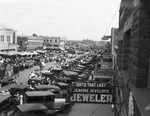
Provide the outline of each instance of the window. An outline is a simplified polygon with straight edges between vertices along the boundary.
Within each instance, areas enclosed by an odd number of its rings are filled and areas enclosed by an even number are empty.
[[[55,42],[57,42],[57,39],[55,39]]]
[[[47,41],[48,42],[49,42],[48,38]]]
[[[13,45],[15,43],[16,35],[14,31],[13,36]]]
[[[54,47],[58,47],[60,45],[53,45]]]
[[[7,42],[10,42],[10,36],[7,36]]]
[[[50,39],[50,42],[52,42],[52,39]]]
[[[1,35],[1,41],[4,42],[4,35]]]
[[[20,41],[20,46],[24,45],[22,43],[24,42]]]

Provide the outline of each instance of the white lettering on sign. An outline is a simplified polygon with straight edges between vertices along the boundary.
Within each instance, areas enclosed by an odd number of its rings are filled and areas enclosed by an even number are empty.
[[[90,88],[95,87],[106,87],[106,83],[76,83],[75,87],[92,87]]]
[[[90,89],[90,91],[88,92],[93,93],[110,93],[110,90],[108,89]]]
[[[72,97],[71,96],[70,101],[79,102],[96,102],[101,103],[99,102],[104,103],[112,103],[113,101],[113,96],[110,94],[80,94],[74,93]]]
[[[74,92],[84,92],[88,93],[90,91],[87,89],[74,89],[73,93]]]
[[[96,83],[87,83],[87,86],[90,87],[96,87]]]
[[[76,83],[76,87],[86,87],[86,83]]]

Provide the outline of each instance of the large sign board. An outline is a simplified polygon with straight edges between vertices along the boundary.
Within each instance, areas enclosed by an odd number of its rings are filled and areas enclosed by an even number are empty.
[[[114,90],[112,86],[110,86],[110,84],[102,82],[77,82],[72,88],[72,92],[70,98],[70,102],[83,103],[96,103],[111,104],[114,102],[113,92]]]

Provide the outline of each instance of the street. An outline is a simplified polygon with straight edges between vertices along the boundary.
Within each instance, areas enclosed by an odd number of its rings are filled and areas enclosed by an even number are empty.
[[[101,116],[99,115],[104,116],[113,116],[113,111],[112,113],[111,105],[101,104],[89,104],[79,103],[75,103],[72,108],[69,114],[60,114],[60,116]],[[34,70],[39,69],[39,66],[35,66],[29,69],[25,69],[24,71],[20,71],[19,73],[19,77],[17,78],[17,82],[18,84],[22,83],[26,83],[28,79],[29,74],[32,72],[34,72]],[[46,68],[52,67],[56,65],[56,62],[55,61],[53,62],[46,63],[45,69]]]

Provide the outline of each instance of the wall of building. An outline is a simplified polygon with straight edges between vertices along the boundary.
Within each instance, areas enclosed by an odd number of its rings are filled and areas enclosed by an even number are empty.
[[[0,29],[0,51],[17,51],[18,46],[17,43],[17,31],[12,29],[5,28],[1,28],[3,29]]]
[[[123,72],[123,71],[126,72],[121,74],[124,79],[125,86],[124,93],[125,93],[124,98],[126,109],[129,114],[129,108],[130,100],[129,102],[130,94],[128,93],[133,93],[134,104],[133,115],[136,116],[146,116],[148,115],[144,115],[146,111],[145,111],[141,109],[144,105],[141,104],[137,98],[138,98],[135,93],[137,93],[131,88],[136,88],[138,91],[138,88],[143,88],[147,89],[148,85],[148,78],[149,80],[148,74],[149,68],[149,64],[150,38],[150,14],[150,10],[149,5],[150,7],[150,1],[148,0],[122,0],[121,3],[119,15],[119,36],[120,40],[118,43],[119,47],[118,58],[118,69]],[[128,74],[125,76],[122,75],[126,73]],[[144,99],[146,98],[142,98],[140,99]]]
[[[60,42],[61,38],[56,36],[52,36],[54,37],[45,37],[44,40],[44,44],[46,48],[47,49],[51,49],[49,50],[55,49],[59,49],[60,46]]]

